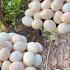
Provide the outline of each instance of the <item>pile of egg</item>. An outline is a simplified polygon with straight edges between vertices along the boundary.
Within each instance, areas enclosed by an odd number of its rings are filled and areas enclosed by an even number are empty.
[[[25,15],[22,19],[22,23],[27,26],[30,27],[32,26],[33,29],[40,29],[44,28],[45,31],[52,32],[56,30],[57,30],[61,33],[66,33],[70,32],[70,0],[33,0],[31,1],[33,2],[29,3],[28,8],[25,12]]]
[[[24,36],[11,32],[12,33],[1,32],[0,35],[0,66],[1,70],[37,70],[37,67],[41,65],[42,61],[42,55],[41,54],[43,50],[43,47],[40,43],[36,42],[28,42],[27,44],[27,38]]]

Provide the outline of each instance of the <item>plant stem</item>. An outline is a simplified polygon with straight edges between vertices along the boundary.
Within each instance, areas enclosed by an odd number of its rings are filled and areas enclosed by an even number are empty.
[[[2,4],[2,0],[0,0],[0,19],[4,18],[3,17],[3,9]]]

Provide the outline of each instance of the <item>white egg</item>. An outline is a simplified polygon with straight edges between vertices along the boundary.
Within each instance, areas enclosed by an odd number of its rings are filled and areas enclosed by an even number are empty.
[[[31,2],[28,4],[28,8],[32,9],[31,8],[31,6],[33,2]]]
[[[24,36],[17,34],[15,34],[12,39],[12,42],[15,43],[20,41],[23,42],[27,42],[27,38]]]
[[[42,56],[40,54],[36,54],[35,57],[35,62],[34,66],[37,67],[41,65],[42,61]]]
[[[34,19],[41,19],[41,14],[40,16],[41,12],[38,12],[34,14]]]
[[[52,18],[54,14],[54,12],[50,9],[44,9],[41,13],[41,18],[43,19],[47,19],[48,20]]]
[[[9,70],[9,67],[11,63],[9,60],[7,60],[3,62],[2,65],[1,70]]]
[[[15,51],[11,53],[10,56],[10,60],[11,62],[20,61],[22,60],[23,54],[19,51]]]
[[[17,51],[21,51],[24,52],[25,51],[27,47],[27,43],[25,42],[19,42],[21,41],[18,42],[13,45],[13,49]]]
[[[2,48],[0,51],[0,60],[3,61],[7,60],[8,59],[10,55],[10,51],[6,48]]]
[[[42,20],[38,19],[35,19],[32,23],[32,28],[35,29],[41,29],[41,28],[43,24]]]
[[[41,10],[41,3],[38,1],[33,1],[29,4],[29,8],[35,10],[33,11],[37,12]]]
[[[56,24],[51,20],[45,20],[44,25],[43,26],[45,31],[51,32],[55,30],[56,30]]]
[[[0,40],[8,41],[11,40],[9,34],[5,32],[1,32],[0,35]]]
[[[47,9],[51,8],[51,1],[49,0],[44,0],[41,4],[41,8],[43,9]]]
[[[33,53],[31,52],[25,52],[23,57],[23,61],[26,66],[30,66],[34,65],[35,61],[35,58]]]
[[[27,67],[23,70],[38,70],[34,67],[32,66],[31,67]]]
[[[63,68],[63,70],[70,70],[70,67],[66,67],[68,68]]]
[[[13,48],[12,42],[10,41],[6,41],[6,48],[8,48],[11,52]]]
[[[51,9],[54,11],[58,11],[61,10],[64,0],[54,0],[51,5]]]
[[[33,52],[34,54],[38,53],[38,46],[33,42],[29,42],[27,45],[27,50]]]
[[[19,62],[18,61],[11,63],[11,65],[9,66],[9,70],[24,70],[24,66],[22,62]]]
[[[28,9],[25,11],[25,15],[28,16],[34,16],[35,12],[33,9]]]
[[[70,12],[70,3],[65,3],[62,7],[62,11],[65,12]]]
[[[64,13],[61,17],[62,22],[65,23],[70,23],[70,12],[65,12],[67,13]]]
[[[9,34],[9,35],[12,40],[12,37],[17,33],[12,32],[10,33]]]
[[[70,24],[62,23],[58,25],[58,31],[61,33],[66,33],[70,32]]]
[[[41,53],[43,52],[43,47],[40,43],[36,42],[35,43],[38,47],[38,52]]]
[[[22,23],[26,26],[30,27],[32,23],[33,20],[32,17],[28,16],[24,16],[22,19]]]
[[[69,3],[70,3],[70,0],[65,0]]]
[[[61,17],[63,13],[62,11],[59,11],[55,12],[55,13],[53,17],[53,19],[56,24],[60,24],[62,21],[61,22]]]
[[[0,49],[4,48],[5,46],[6,48],[6,44],[5,41],[0,39]]]

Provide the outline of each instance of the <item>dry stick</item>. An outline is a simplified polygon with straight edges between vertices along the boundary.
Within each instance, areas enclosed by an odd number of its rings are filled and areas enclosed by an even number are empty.
[[[47,62],[46,66],[48,66],[49,60],[49,56],[52,45],[52,44],[51,42],[48,49],[47,58]],[[47,69],[48,70],[48,67],[46,67]]]

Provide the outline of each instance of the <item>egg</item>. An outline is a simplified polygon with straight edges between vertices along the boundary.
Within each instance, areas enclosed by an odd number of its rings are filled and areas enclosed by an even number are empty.
[[[35,29],[41,29],[41,28],[43,24],[42,20],[38,19],[35,19],[32,23],[32,28]]]
[[[5,32],[1,32],[0,35],[0,40],[8,41],[11,40],[9,34]]]
[[[5,43],[7,44],[5,45],[7,49],[9,49],[11,52],[13,48],[12,42],[10,41],[6,41]]]
[[[2,65],[1,70],[9,70],[9,67],[11,63],[9,60],[7,60],[3,62]]]
[[[44,0],[41,4],[41,8],[43,9],[47,9],[51,8],[51,1],[49,0]]]
[[[65,3],[62,7],[62,11],[65,12],[70,12],[70,3]]]
[[[54,0],[51,5],[51,9],[54,11],[58,11],[61,10],[64,0]]]
[[[12,40],[12,37],[17,33],[11,32],[10,31],[9,35]]]
[[[28,4],[28,8],[32,9],[31,8],[31,6],[33,2],[31,2]]]
[[[42,56],[40,54],[36,54],[35,57],[35,62],[34,66],[37,67],[41,65],[42,61]]]
[[[51,32],[56,30],[56,24],[51,20],[46,20],[45,19],[44,24],[43,26],[45,31]]]
[[[24,36],[17,34],[15,34],[12,39],[12,42],[15,43],[20,41],[23,42],[27,42],[27,38]]]
[[[10,55],[10,51],[6,48],[2,48],[0,51],[0,61],[4,61],[8,59]]]
[[[55,12],[55,13],[53,17],[53,19],[56,24],[60,24],[62,21],[61,22],[61,17],[63,14],[63,12],[62,11],[59,11]]]
[[[28,9],[25,11],[25,15],[28,16],[34,16],[35,12],[34,13],[33,9]]]
[[[24,70],[24,66],[22,62],[19,62],[18,61],[11,63],[11,65],[9,66],[9,70]]]
[[[27,50],[33,52],[34,54],[38,53],[38,46],[33,42],[29,42],[27,45]]]
[[[65,0],[69,3],[70,3],[70,0]]]
[[[35,61],[35,58],[33,53],[31,52],[25,52],[23,56],[23,61],[26,66],[30,66],[34,65]]]
[[[21,41],[18,42],[13,45],[13,49],[17,51],[21,51],[24,52],[25,51],[27,47],[27,43],[25,42],[19,42]]]
[[[41,13],[41,18],[44,19],[48,20],[52,18],[54,14],[54,12],[50,9],[44,9]]]
[[[34,19],[41,19],[41,14],[40,16],[41,12],[38,12],[34,14]]]
[[[4,48],[5,46],[6,48],[6,44],[5,41],[0,39],[0,49]]]
[[[41,10],[41,3],[38,1],[32,1],[29,6],[29,8],[35,10],[33,11],[37,12]]]
[[[70,67],[66,67],[68,68],[63,68],[63,70],[70,70]]]
[[[64,13],[61,17],[62,22],[65,23],[70,23],[70,12],[65,12],[67,13]]]
[[[41,53],[43,52],[43,47],[40,43],[36,42],[35,43],[38,47],[38,52]]]
[[[20,61],[22,60],[23,54],[19,51],[13,51],[10,55],[10,60],[11,62]]]
[[[31,67],[27,67],[23,70],[38,70],[32,66]]]
[[[32,17],[28,16],[24,16],[22,19],[22,23],[26,26],[30,27],[32,23],[33,19]]]
[[[62,23],[58,25],[58,31],[61,33],[66,33],[70,32],[70,24]]]

